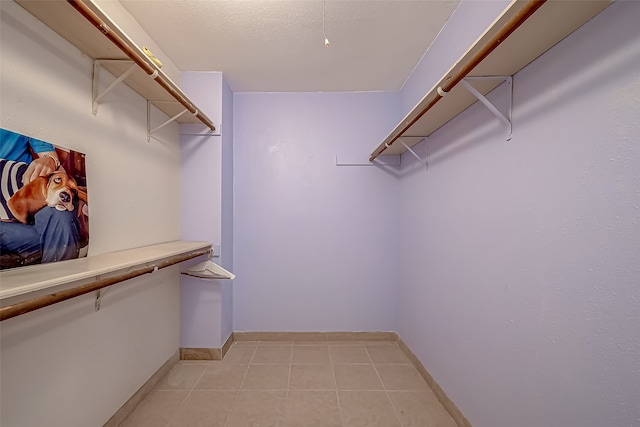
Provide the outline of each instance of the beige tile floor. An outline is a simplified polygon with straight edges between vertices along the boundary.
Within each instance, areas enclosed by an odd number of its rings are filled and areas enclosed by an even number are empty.
[[[122,423],[121,427],[272,427],[455,427],[455,423],[428,386],[395,342],[385,341],[363,342],[351,341],[307,342],[241,341],[234,343],[222,361],[180,361],[126,420]]]

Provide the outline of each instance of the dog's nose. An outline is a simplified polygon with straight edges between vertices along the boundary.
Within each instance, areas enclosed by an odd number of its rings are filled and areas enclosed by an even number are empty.
[[[71,196],[66,192],[61,192],[59,196],[61,201],[65,203],[66,203],[70,202],[71,198]]]

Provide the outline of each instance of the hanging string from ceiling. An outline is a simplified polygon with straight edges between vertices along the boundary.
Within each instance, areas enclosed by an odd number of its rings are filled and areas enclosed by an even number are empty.
[[[330,45],[330,43],[326,35],[325,30],[325,25],[326,5],[326,0],[323,0],[323,29],[324,41],[325,47],[329,47]]]

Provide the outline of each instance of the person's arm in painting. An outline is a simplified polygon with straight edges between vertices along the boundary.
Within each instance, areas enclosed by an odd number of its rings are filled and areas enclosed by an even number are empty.
[[[46,176],[57,170],[60,166],[60,162],[54,148],[51,144],[32,138],[29,139],[29,144],[35,153],[37,157],[32,160],[23,176],[23,185],[29,183],[39,176]]]
[[[28,165],[27,171],[23,174],[22,185],[26,184],[39,176],[45,176],[50,174],[59,168],[60,162],[53,145],[49,143],[4,129],[0,129],[0,158],[27,163]],[[32,157],[31,150],[35,153],[36,157]]]
[[[54,172],[58,169],[60,163],[57,156],[56,151],[49,152],[35,153],[38,157],[34,159],[29,165],[23,176],[23,185],[29,183],[39,176],[46,176]]]

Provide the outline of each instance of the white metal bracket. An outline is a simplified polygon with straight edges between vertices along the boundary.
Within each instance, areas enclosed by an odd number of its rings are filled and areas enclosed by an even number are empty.
[[[101,306],[102,299],[106,293],[109,288],[108,287],[106,288],[97,290],[96,293],[95,306],[95,310],[96,312],[100,310]]]
[[[415,145],[420,142],[424,139],[426,139],[428,145],[428,137],[402,137],[398,138],[398,140],[405,148],[408,151],[421,163],[425,165],[425,166],[428,171],[428,159],[426,158],[423,160],[412,148],[407,145],[403,138],[411,138],[418,139],[418,140]]]
[[[186,109],[184,110],[153,129],[151,129],[151,108],[152,102],[147,99],[147,142],[150,142],[152,134],[172,122],[176,120],[184,114],[190,111]],[[198,110],[192,113],[195,117],[198,113]]]
[[[496,116],[501,121],[507,126],[507,135],[506,139],[508,142],[511,138],[512,132],[512,109],[513,91],[512,76],[477,76],[473,77],[466,77],[461,81],[466,89],[472,94]],[[508,98],[508,111],[506,116],[502,113],[483,95],[468,82],[468,80],[503,80],[508,86],[507,94]]]
[[[94,116],[97,115],[99,103],[107,94],[126,79],[136,68],[136,64],[130,60],[120,60],[98,59],[94,61],[93,79],[92,88],[92,112]],[[99,92],[99,86],[100,70],[103,63],[109,63],[107,62],[116,63],[127,63],[132,65],[100,94]]]

